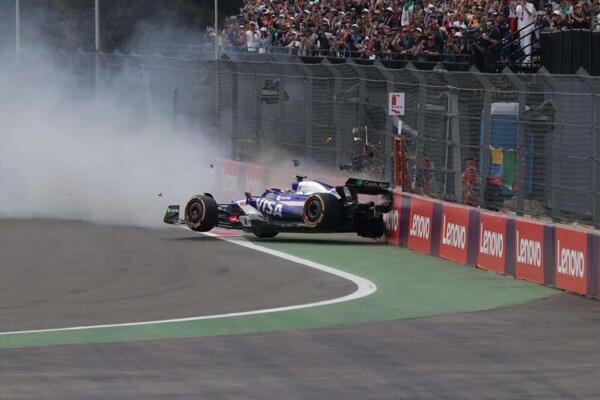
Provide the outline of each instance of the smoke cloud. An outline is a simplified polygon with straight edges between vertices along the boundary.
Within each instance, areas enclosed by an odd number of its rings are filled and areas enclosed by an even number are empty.
[[[202,130],[174,130],[169,110],[151,109],[151,118],[141,119],[138,111],[132,110],[133,106],[118,97],[122,94],[105,87],[98,96],[90,95],[90,83],[78,84],[75,78],[59,68],[51,67],[51,63],[43,56],[38,59],[29,59],[0,67],[0,218],[51,218],[81,220],[99,223],[145,226],[160,226],[166,207],[170,204],[185,204],[191,195],[201,192],[209,185],[211,159],[219,156],[218,149],[211,147]],[[14,51],[0,59],[14,59]]]

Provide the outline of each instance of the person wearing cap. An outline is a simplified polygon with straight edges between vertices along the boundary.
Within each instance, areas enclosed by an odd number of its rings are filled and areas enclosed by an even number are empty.
[[[259,53],[263,54],[269,52],[269,51],[271,44],[272,38],[266,27],[261,27],[259,31],[260,32],[260,36],[258,40],[259,42]]]
[[[268,10],[264,11],[264,16],[262,20],[263,22],[263,26],[265,26],[268,28],[270,28],[274,20],[273,18],[273,14],[271,10],[267,9]]]
[[[469,40],[465,33],[464,35],[462,32],[458,31],[454,35],[453,37],[455,41],[454,50],[456,57],[457,62],[469,62]]]
[[[364,36],[360,32],[358,24],[352,24],[352,32],[349,37],[348,41],[348,45],[350,53],[350,58],[359,58],[359,50],[364,39]]]
[[[398,54],[400,59],[412,59],[415,47],[415,39],[411,33],[410,29],[408,27],[404,27],[399,35],[397,35],[392,43],[393,51]]]
[[[442,52],[442,48],[436,43],[436,38],[434,35],[430,35],[430,36],[420,42],[415,50],[415,55],[418,61],[426,61],[431,62],[436,61],[440,61],[440,57]]]
[[[563,18],[562,13],[558,10],[554,10],[552,14],[552,20],[549,27],[549,31],[551,32],[564,30],[565,31],[569,29],[569,25],[565,19]]]
[[[550,26],[552,25],[553,21],[553,13],[552,4],[548,3],[544,5],[544,10],[539,13],[540,15],[540,25],[542,32],[546,32],[550,31]]]
[[[512,47],[506,44],[511,42],[510,35],[510,30],[508,25],[506,21],[506,17],[504,13],[499,13],[496,18],[496,26],[500,34],[500,38],[503,44],[498,45],[500,48],[499,59],[503,60],[513,51],[509,48]]]
[[[485,71],[484,64],[484,54],[486,49],[487,41],[483,41],[482,35],[481,28],[477,27],[473,29],[469,43],[471,55],[470,60],[475,67],[481,71]]]
[[[382,23],[385,25],[391,26],[394,24],[393,21],[393,10],[391,7],[387,7],[384,11],[384,17],[383,15]]]
[[[534,25],[536,17],[536,10],[533,4],[525,0],[520,0],[520,4],[516,6],[516,15],[518,19],[518,23],[517,26],[520,33],[520,45],[525,57],[523,61],[528,64],[531,60],[531,48],[532,36],[534,29]]]

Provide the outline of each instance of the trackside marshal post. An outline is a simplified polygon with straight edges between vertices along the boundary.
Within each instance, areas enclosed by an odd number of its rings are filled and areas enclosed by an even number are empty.
[[[405,93],[391,92],[389,94],[389,99],[388,103],[389,113],[390,116],[405,116]]]

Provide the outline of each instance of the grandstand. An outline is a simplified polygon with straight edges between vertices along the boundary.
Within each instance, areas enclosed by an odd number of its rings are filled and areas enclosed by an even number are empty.
[[[326,58],[336,61],[349,59],[368,64],[378,60],[387,65],[404,65],[411,62],[420,69],[432,69],[440,62],[449,70],[467,71],[474,65],[480,72],[499,72],[507,66],[514,71],[536,72],[542,65],[550,72],[571,73],[582,67],[591,73],[594,50],[600,46],[599,12],[598,2],[564,2],[491,1],[455,0],[442,2],[430,0],[341,2],[328,0],[274,1],[245,0],[239,14],[226,17],[224,25],[217,36],[212,27],[207,27],[204,44],[192,44],[188,50],[201,51],[213,49],[216,37],[220,54],[224,54],[230,59],[244,59],[249,53],[298,56],[303,59]],[[564,67],[562,60],[574,58],[579,60]],[[168,50],[163,43],[159,49]]]

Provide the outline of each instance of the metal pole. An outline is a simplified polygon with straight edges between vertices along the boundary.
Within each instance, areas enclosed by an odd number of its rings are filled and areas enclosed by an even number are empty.
[[[218,0],[214,0],[214,31],[215,37],[214,52],[215,72],[216,76],[214,81],[215,83],[215,122],[217,135],[217,143],[220,144],[221,140],[221,130],[220,126],[221,122],[220,109],[220,81],[219,58],[218,41],[219,41],[218,18]]]
[[[94,84],[95,86],[95,94],[97,99],[99,91],[100,70],[99,61],[100,41],[100,17],[99,0],[95,0],[95,51],[94,60],[95,58],[95,66],[94,64],[95,74],[94,76],[95,80]]]
[[[215,60],[218,60],[218,0],[214,0],[214,22],[215,42],[215,47],[214,52]]]
[[[99,0],[95,0],[95,49],[97,52],[100,48],[100,15],[99,4]]]
[[[21,45],[20,30],[20,0],[16,0],[15,6],[16,12],[15,10],[16,26],[16,51],[18,55],[20,52]]]

